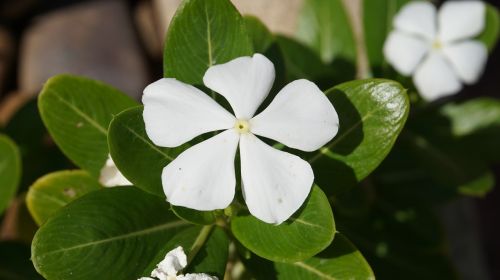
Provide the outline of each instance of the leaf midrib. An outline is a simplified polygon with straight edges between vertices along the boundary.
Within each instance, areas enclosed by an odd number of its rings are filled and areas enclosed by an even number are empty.
[[[141,135],[139,134],[134,130],[130,127],[125,125],[123,126],[138,139],[145,143],[151,148],[155,151],[162,155],[167,159],[171,161],[175,160],[169,155],[159,149],[159,148],[152,144],[148,141]]]
[[[329,276],[331,275],[326,274],[319,270],[313,267],[302,262],[295,262],[297,263],[293,263],[293,265],[300,267],[310,272],[319,276],[323,279],[333,280],[337,280],[336,278]]]
[[[95,127],[98,131],[107,136],[107,129],[102,126],[88,115],[82,111],[77,107],[73,104],[64,99],[55,91],[53,91],[56,98],[65,105],[71,109],[78,115],[88,122],[91,126]]]
[[[42,254],[45,256],[62,252],[65,252],[73,250],[102,244],[116,241],[126,239],[143,235],[146,235],[172,228],[187,225],[189,225],[189,223],[185,221],[174,221],[176,222],[171,222],[144,229],[139,230],[116,236],[95,241],[93,241],[73,246],[52,251]]]

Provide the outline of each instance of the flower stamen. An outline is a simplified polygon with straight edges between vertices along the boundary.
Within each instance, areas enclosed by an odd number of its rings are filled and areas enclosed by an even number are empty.
[[[250,125],[248,121],[239,119],[240,120],[237,120],[234,126],[234,128],[237,132],[241,134],[248,133],[250,129]]]

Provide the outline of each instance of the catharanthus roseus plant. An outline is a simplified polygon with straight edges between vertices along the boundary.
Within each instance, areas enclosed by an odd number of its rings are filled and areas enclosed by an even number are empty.
[[[313,170],[308,162],[289,153],[280,151],[263,142],[256,135],[276,140],[290,147],[306,151],[315,151],[330,141],[337,133],[339,120],[336,112],[329,100],[314,83],[306,80],[293,81],[280,91],[266,109],[254,116],[258,108],[268,95],[275,79],[275,70],[271,61],[258,53],[250,57],[239,57],[227,63],[210,67],[203,77],[204,85],[226,97],[234,111],[235,117],[201,91],[174,79],[162,79],[148,86],[143,93],[144,119],[147,134],[157,146],[176,147],[203,133],[220,130],[224,131],[184,151],[162,171],[163,188],[168,201],[173,205],[206,211],[227,208],[234,199],[236,183],[234,164],[236,152],[238,148],[241,162],[241,188],[250,213],[265,222],[279,224],[289,218],[303,203],[310,191],[314,178]]]
[[[488,164],[500,161],[500,102],[488,97],[459,102],[440,99],[478,81],[500,29],[497,10],[479,1],[446,2],[439,8],[425,1],[363,0],[364,40],[358,41],[341,0],[305,0],[298,21],[297,37],[272,34],[256,17],[243,17],[229,0],[184,0],[179,7],[166,35],[163,57],[164,77],[144,87],[141,103],[113,87],[85,77],[59,74],[46,82],[38,98],[38,111],[51,139],[78,170],[59,170],[43,176],[30,185],[25,204],[38,227],[31,244],[31,261],[38,274],[47,279],[364,279],[454,279],[456,273],[450,263],[440,225],[431,209],[460,195],[482,197],[493,187],[494,179]],[[19,184],[26,145],[8,127],[4,130],[12,139],[0,136],[0,183],[0,212]],[[367,63],[360,63],[357,50],[367,49]],[[357,69],[359,80],[354,75],[357,65],[366,65],[367,69]],[[419,102],[418,93],[428,102]],[[4,247],[0,242],[0,261]],[[19,127],[14,118],[12,127]],[[412,80],[398,75],[413,76]]]

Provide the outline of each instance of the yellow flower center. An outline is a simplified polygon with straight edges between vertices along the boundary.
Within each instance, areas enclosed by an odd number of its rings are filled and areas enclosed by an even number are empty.
[[[250,128],[249,122],[245,120],[240,120],[242,119],[238,120],[237,120],[234,126],[234,128],[237,132],[241,134],[249,132]]]
[[[443,46],[442,42],[438,39],[437,39],[433,42],[432,47],[432,48],[437,49],[441,49]]]

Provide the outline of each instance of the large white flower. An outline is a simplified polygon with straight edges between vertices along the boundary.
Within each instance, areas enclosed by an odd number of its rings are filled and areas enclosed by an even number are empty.
[[[194,87],[173,79],[164,78],[149,85],[144,91],[143,99],[144,107],[143,115],[148,136],[157,146],[176,147],[204,133],[220,130],[224,131],[186,150],[162,170],[162,183],[167,199],[171,204],[204,211],[227,208],[234,198],[236,182],[234,163],[238,145],[240,154],[242,190],[247,205],[251,214],[266,222],[279,224],[287,219],[303,204],[311,189],[314,177],[312,169],[308,162],[296,156],[273,148],[254,135],[258,135],[278,141],[292,148],[308,151],[319,149],[336,135],[339,123],[337,113],[323,92],[312,82],[305,80],[293,81],[281,90],[267,108],[254,117],[256,111],[267,96],[274,82],[275,72],[273,63],[259,53],[251,57],[240,57],[227,63],[210,67],[205,74],[203,80],[206,86],[225,97],[234,111],[235,117],[203,92]]]
[[[168,252],[165,257],[157,266],[151,273],[152,278],[148,277],[142,277],[137,280],[153,280],[157,279],[162,280],[218,280],[218,278],[204,273],[195,273],[182,275],[178,273],[187,266],[187,258],[183,248],[180,246]]]
[[[413,75],[414,84],[424,99],[430,101],[456,93],[462,89],[462,83],[471,84],[476,83],[484,69],[487,58],[487,48],[483,43],[472,39],[481,33],[485,24],[485,4],[479,1],[452,1],[443,3],[438,13],[433,3],[425,2],[412,2],[404,6],[395,17],[393,23],[395,30],[391,32],[385,43],[384,54],[388,62],[399,72],[404,75]]]

